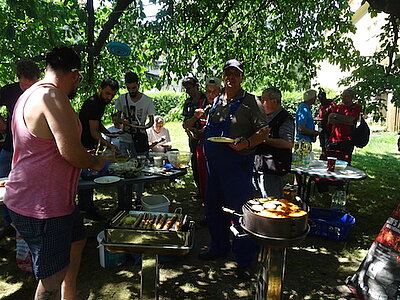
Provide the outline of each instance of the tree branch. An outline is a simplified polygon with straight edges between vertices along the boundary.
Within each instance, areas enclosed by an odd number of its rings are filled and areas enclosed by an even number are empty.
[[[93,0],[87,0],[87,4],[86,6],[88,18],[87,25],[87,31],[88,41],[87,43],[88,49],[92,49],[94,41],[94,32],[95,20],[94,11]],[[94,73],[94,62],[93,51],[89,51],[88,56],[88,81],[90,85],[93,81]]]
[[[396,0],[367,0],[371,7],[380,11],[382,11],[394,16],[399,17],[400,17],[400,1]]]
[[[399,37],[399,30],[397,22],[397,18],[395,15],[391,15],[390,17],[390,21],[392,26],[393,32],[393,43],[389,50],[388,57],[389,55],[389,63],[386,72],[386,76],[390,75],[390,74],[393,64],[394,59],[397,52],[397,44]]]
[[[102,48],[110,34],[112,29],[118,22],[120,17],[126,9],[134,0],[118,0],[116,5],[111,13],[109,18],[108,21],[104,24],[103,28],[98,37],[92,49],[89,49],[90,52],[91,50],[94,56],[95,56],[99,55]]]
[[[209,37],[213,34],[222,23],[229,14],[234,7],[235,7],[237,0],[233,0],[224,12],[220,19],[216,22],[209,32],[208,32],[197,42],[196,43],[195,47],[201,47],[202,43]]]

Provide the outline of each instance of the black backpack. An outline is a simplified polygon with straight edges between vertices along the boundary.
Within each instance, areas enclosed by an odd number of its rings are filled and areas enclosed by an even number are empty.
[[[353,131],[351,140],[354,146],[359,148],[363,148],[364,147],[368,144],[370,135],[370,128],[362,116],[360,119],[360,124]]]

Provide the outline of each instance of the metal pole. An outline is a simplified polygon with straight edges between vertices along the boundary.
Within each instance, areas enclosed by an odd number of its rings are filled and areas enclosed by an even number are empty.
[[[265,246],[261,246],[258,257],[259,266],[259,270],[256,291],[255,300],[280,300],[282,297],[282,284],[284,277],[286,254],[286,248],[269,248]]]

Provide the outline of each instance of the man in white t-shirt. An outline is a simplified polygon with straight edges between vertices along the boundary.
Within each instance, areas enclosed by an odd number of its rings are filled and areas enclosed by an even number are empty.
[[[138,76],[135,72],[128,71],[125,75],[125,83],[128,93],[119,96],[115,103],[115,108],[119,114],[120,122],[122,122],[126,133],[120,136],[120,149],[122,154],[129,154],[133,156],[145,153],[148,151],[148,142],[146,133],[146,129],[151,127],[154,123],[154,117],[155,111],[153,99],[140,92],[139,91],[139,81]]]

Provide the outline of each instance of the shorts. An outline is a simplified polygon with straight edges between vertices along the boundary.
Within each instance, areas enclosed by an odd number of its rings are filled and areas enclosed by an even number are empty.
[[[85,238],[85,231],[82,219],[78,208],[76,207],[73,213],[69,215],[46,219],[39,219],[21,215],[9,210],[13,224],[28,245],[32,255],[32,268],[37,280],[48,278],[68,266],[70,261],[70,255],[71,243]]]

